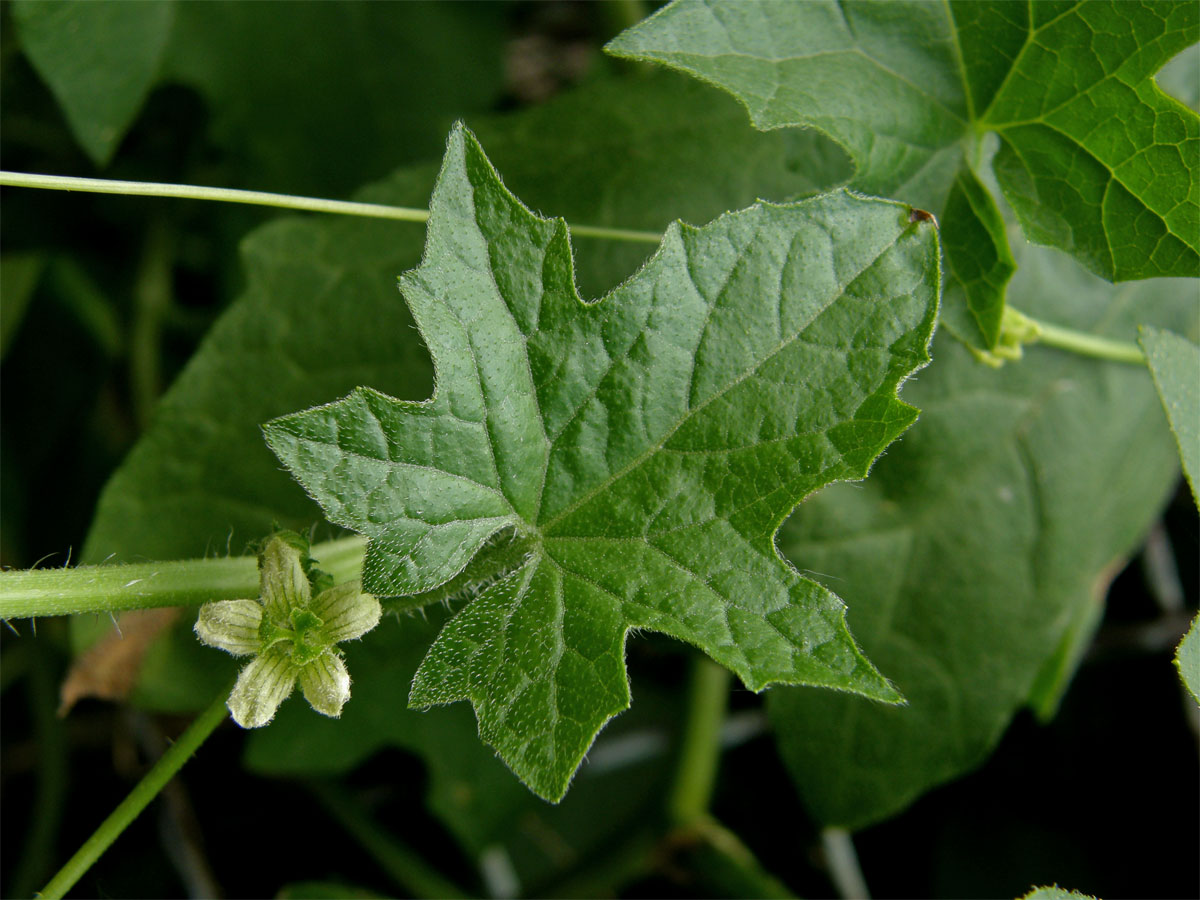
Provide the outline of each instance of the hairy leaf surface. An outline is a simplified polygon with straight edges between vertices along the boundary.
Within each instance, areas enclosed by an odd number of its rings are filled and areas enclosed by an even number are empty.
[[[779,524],[803,497],[833,480],[862,478],[879,452],[915,420],[915,411],[895,397],[900,381],[924,363],[939,291],[937,231],[899,204],[836,193],[785,206],[758,205],[698,229],[675,223],[646,267],[602,301],[584,305],[576,293],[566,224],[534,216],[506,191],[471,134],[455,129],[433,197],[424,262],[400,283],[435,363],[437,388],[431,401],[409,404],[363,388],[339,402],[273,421],[265,427],[268,443],[334,522],[369,536],[363,586],[380,595],[417,595],[449,581],[500,531],[511,530],[530,547],[523,562],[487,585],[443,630],[415,678],[410,703],[421,706],[471,699],[483,736],[534,791],[558,800],[599,728],[630,702],[623,657],[628,631],[647,627],[695,644],[757,691],[774,682],[831,686],[893,701],[900,698],[857,651],[846,630],[842,602],[779,559],[772,540]]]
[[[894,814],[927,789],[980,765],[996,744],[1014,713],[1029,702],[1048,709],[1067,683],[1096,625],[1107,584],[1145,535],[1177,480],[1176,454],[1147,372],[1033,345],[1019,364],[996,371],[980,366],[958,342],[941,336],[934,344],[935,363],[905,390],[922,408],[922,419],[877,465],[867,483],[856,489],[832,488],[809,500],[780,532],[780,547],[802,570],[812,570],[851,604],[856,635],[872,660],[891,676],[910,704],[896,711],[826,693],[773,689],[767,700],[785,760],[807,805],[823,823],[859,827]],[[1043,301],[1036,313],[1093,333],[1130,341],[1150,310],[1160,325],[1193,335],[1198,327],[1193,282],[1153,281],[1118,287],[1109,286],[1054,251],[1025,245],[1013,288]]]
[[[744,103],[758,127],[811,126],[844,145],[858,167],[853,186],[942,211],[950,268],[967,282],[966,299],[980,329],[974,339],[994,348],[1004,299],[1004,277],[980,277],[991,268],[979,262],[1008,256],[982,198],[963,193],[982,157],[981,139],[989,131],[1000,137],[994,170],[1029,239],[1064,249],[1103,277],[1113,281],[1200,274],[1200,118],[1159,89],[1152,76],[1174,55],[1200,38],[1200,9],[1194,3],[1044,2],[741,3],[730,0],[678,0],[609,43],[611,53],[653,60],[690,72],[729,91]]]

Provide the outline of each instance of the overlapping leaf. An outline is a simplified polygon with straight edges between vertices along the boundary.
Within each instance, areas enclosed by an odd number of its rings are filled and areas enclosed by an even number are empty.
[[[949,263],[967,287],[964,298],[979,330],[972,338],[990,350],[998,341],[1007,275],[987,262],[1008,257],[1003,231],[992,228],[986,191],[962,193],[975,182],[986,132],[998,134],[1001,143],[993,164],[1003,190],[1030,239],[1062,248],[1107,279],[1118,281],[1164,275],[1189,276],[1200,273],[1200,118],[1159,90],[1152,76],[1177,52],[1200,39],[1200,9],[1194,3],[1036,2],[749,3],[721,0],[678,0],[608,45],[618,55],[656,60],[711,81],[739,97],[761,129],[800,125],[817,128],[842,144],[858,164],[855,187],[943,211]]]
[[[926,790],[982,763],[1018,709],[1027,703],[1047,712],[1058,701],[1095,629],[1108,583],[1151,525],[1177,480],[1177,457],[1150,379],[1137,367],[1102,363],[1050,348],[1028,348],[1021,364],[996,371],[979,366],[955,340],[938,338],[934,364],[906,391],[923,409],[921,421],[882,460],[859,490],[832,488],[809,500],[780,532],[780,547],[798,566],[822,573],[854,609],[855,632],[871,659],[893,678],[910,703],[897,711],[824,693],[776,689],[767,698],[783,756],[809,808],[825,823],[860,827],[895,813]],[[1117,287],[1106,284],[1054,251],[1025,245],[1014,285],[1045,303],[1038,313],[1089,332],[1132,341],[1137,323],[1152,311],[1158,324],[1194,335],[1197,326],[1194,284],[1184,281],[1157,281]]]
[[[439,372],[437,391],[427,403],[404,403],[365,388],[338,402],[274,421],[265,427],[268,443],[334,522],[370,536],[363,586],[380,595],[414,595],[448,582],[501,530],[529,543],[525,560],[487,585],[443,630],[415,678],[410,703],[419,706],[471,699],[484,737],[538,794],[559,799],[598,729],[630,702],[622,651],[630,629],[651,628],[695,644],[758,690],[773,682],[827,685],[892,701],[899,697],[858,652],[847,633],[841,601],[779,560],[773,532],[801,498],[830,481],[864,477],[875,456],[915,419],[915,411],[894,396],[901,380],[925,363],[938,295],[937,232],[902,205],[837,193],[786,206],[761,205],[722,217],[702,230],[673,224],[644,270],[600,302],[584,305],[576,294],[565,222],[538,219],[505,190],[473,137],[460,127],[453,132],[433,199],[425,260],[400,282]]]

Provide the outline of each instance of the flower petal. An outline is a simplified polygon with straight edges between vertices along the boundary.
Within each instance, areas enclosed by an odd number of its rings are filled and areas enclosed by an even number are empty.
[[[323,620],[322,634],[331,643],[356,639],[374,628],[381,618],[381,606],[373,595],[363,593],[359,582],[347,582],[324,591],[314,599],[310,609]]]
[[[201,607],[194,629],[197,636],[203,643],[222,649],[236,656],[243,656],[258,652],[261,648],[259,630],[263,613],[263,606],[255,600],[240,599],[212,602]]]
[[[272,719],[278,707],[292,692],[297,676],[297,669],[289,657],[281,651],[267,650],[244,667],[227,702],[228,707],[235,721],[244,728],[255,728],[268,724]]]
[[[331,717],[339,717],[343,706],[350,696],[350,679],[345,664],[339,655],[331,651],[327,651],[302,668],[299,673],[299,681],[305,697],[316,711]]]
[[[278,624],[283,625],[288,622],[291,610],[307,606],[311,596],[310,585],[302,567],[300,551],[279,537],[274,537],[269,540],[260,557],[260,580],[262,600],[270,619]]]

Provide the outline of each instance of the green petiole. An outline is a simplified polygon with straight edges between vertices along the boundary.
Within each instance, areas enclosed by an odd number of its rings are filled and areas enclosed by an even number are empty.
[[[259,591],[258,565],[255,556],[234,557],[116,565],[0,572],[0,618],[4,619],[175,606],[197,606],[211,601],[256,597]],[[355,536],[313,545],[312,554],[318,565],[339,583],[360,578],[366,539]]]

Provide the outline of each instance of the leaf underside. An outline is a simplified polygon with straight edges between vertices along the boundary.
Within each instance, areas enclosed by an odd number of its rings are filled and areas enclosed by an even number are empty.
[[[772,689],[767,705],[782,756],[808,809],[823,824],[859,829],[894,814],[928,790],[977,767],[987,759],[1017,711],[1028,704],[1045,713],[1063,693],[1093,636],[1109,581],[1141,543],[1177,486],[1178,457],[1150,378],[1140,367],[1113,365],[1040,345],[1028,348],[1021,364],[997,370],[980,366],[958,342],[941,331],[932,350],[936,361],[904,390],[922,410],[921,421],[880,460],[863,486],[836,485],[809,499],[778,535],[779,548],[797,565],[817,573],[849,603],[856,640],[907,697],[904,710],[851,702],[831,692]],[[1025,295],[1045,291],[1054,319],[1082,332],[1128,341],[1149,314],[1159,326],[1192,336],[1198,327],[1195,284],[1181,279],[1114,287],[1048,248],[1022,244],[1013,287]]]
[[[931,2],[851,3],[744,3],[731,0],[678,0],[608,44],[615,55],[656,61],[695,75],[734,94],[759,128],[812,127],[840,142],[857,164],[852,186],[941,212],[951,273],[965,290],[947,293],[951,306],[965,301],[975,332],[959,335],[990,350],[996,345],[1007,285],[1009,252],[1003,229],[995,228],[987,189],[969,190],[982,157],[980,140],[990,131],[1000,138],[993,165],[1000,186],[1031,240],[1063,249],[1109,281],[1200,274],[1200,117],[1161,91],[1152,76],[1178,52],[1200,39],[1200,7],[1193,3]]]
[[[643,269],[601,301],[584,304],[577,294],[566,224],[536,217],[505,189],[472,135],[460,126],[453,132],[433,198],[424,260],[400,284],[438,372],[434,397],[422,403],[398,401],[365,387],[338,402],[272,421],[264,427],[268,444],[334,522],[369,536],[363,587],[381,596],[422,595],[452,579],[502,531],[512,531],[530,549],[515,565],[484,582],[436,640],[412,685],[411,706],[471,700],[483,736],[534,792],[559,800],[600,727],[630,703],[623,644],[632,629],[657,630],[696,645],[757,691],[774,682],[829,686],[892,702],[900,697],[859,652],[845,627],[842,601],[779,558],[773,534],[801,499],[831,481],[863,478],[877,455],[915,420],[916,411],[895,396],[903,379],[925,363],[940,290],[936,228],[910,219],[909,207],[839,192],[784,206],[760,204],[698,228],[675,223]]]

